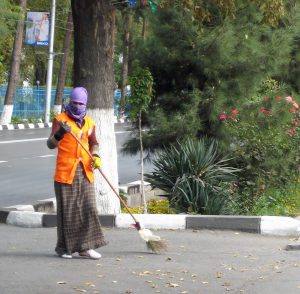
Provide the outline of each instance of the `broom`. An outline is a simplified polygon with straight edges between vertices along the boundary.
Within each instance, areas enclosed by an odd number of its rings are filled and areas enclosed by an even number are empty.
[[[131,213],[129,208],[125,202],[110,182],[106,176],[101,169],[102,168],[98,168],[99,171],[102,176],[115,194],[119,199],[126,209],[134,221],[133,227],[137,229],[141,238],[145,241],[148,249],[155,253],[158,253],[167,249],[167,245],[165,240],[163,240],[158,236],[153,234],[150,230],[145,228],[140,222],[138,222],[134,215]],[[75,134],[71,131],[69,132],[72,136],[77,142],[85,151],[88,154],[92,161],[93,161],[93,157],[91,153],[89,151],[80,141]]]

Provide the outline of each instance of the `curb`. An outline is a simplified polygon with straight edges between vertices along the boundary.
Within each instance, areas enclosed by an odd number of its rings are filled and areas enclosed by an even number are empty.
[[[300,236],[300,221],[290,217],[262,216],[234,216],[228,215],[224,216],[216,215],[189,215],[181,214],[177,215],[167,214],[134,214],[134,217],[147,228],[152,229],[163,229],[182,230],[186,229],[199,230],[231,230],[264,235],[281,236],[291,236],[296,237]],[[22,205],[6,208],[0,208],[0,223],[30,228],[56,227],[56,213],[38,212],[34,211],[34,206],[26,205],[27,211],[22,210]],[[103,227],[116,228],[130,228],[134,222],[129,214],[123,213],[116,215],[99,215],[99,219]],[[47,205],[51,206],[51,199],[49,199],[48,204],[41,203],[41,207]]]
[[[52,126],[52,122],[48,123],[30,123],[18,124],[14,124],[0,125],[0,131],[3,130],[12,130],[27,129],[46,128],[51,128]],[[116,117],[114,117],[114,123],[124,123],[129,122],[125,119],[119,119]]]
[[[52,127],[52,123],[27,123],[23,124],[14,124],[0,125],[0,131],[3,130],[10,130],[23,129],[27,129],[44,128],[50,128]]]

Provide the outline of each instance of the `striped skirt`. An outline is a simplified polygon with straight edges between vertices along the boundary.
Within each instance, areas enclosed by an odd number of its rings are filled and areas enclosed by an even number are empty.
[[[104,238],[98,216],[96,204],[94,185],[90,183],[84,174],[84,170],[81,164],[79,164],[72,184],[67,184],[56,182],[54,183],[57,205],[57,244],[55,250],[58,254],[80,252],[101,247],[107,244]]]

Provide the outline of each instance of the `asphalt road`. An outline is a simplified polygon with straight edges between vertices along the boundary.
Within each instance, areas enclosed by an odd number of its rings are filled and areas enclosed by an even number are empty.
[[[46,145],[46,139],[49,136],[50,128],[42,129],[6,130],[0,131],[0,207],[10,206],[20,204],[30,204],[35,201],[54,197],[53,180],[56,156],[56,150],[49,150]],[[116,124],[115,126],[118,157],[118,165],[119,183],[124,184],[134,181],[139,180],[140,176],[139,156],[124,156],[119,152],[122,145],[130,135],[129,126],[126,124]],[[145,164],[145,172],[151,171],[151,165]]]
[[[293,294],[300,293],[300,279],[299,274],[300,258],[299,251],[285,251],[285,246],[291,241],[286,237],[269,237],[253,234],[240,233],[229,231],[199,231],[185,230],[181,231],[173,230],[167,231],[163,230],[155,233],[168,241],[168,251],[159,255],[148,252],[144,243],[134,229],[104,229],[105,238],[109,241],[108,245],[98,250],[103,256],[99,261],[82,259],[77,256],[70,260],[65,260],[56,256],[53,250],[56,242],[56,228],[27,229],[5,225],[0,225],[0,292],[4,294],[67,294],[73,293],[134,294],[170,293],[211,294],[233,293],[238,294]]]

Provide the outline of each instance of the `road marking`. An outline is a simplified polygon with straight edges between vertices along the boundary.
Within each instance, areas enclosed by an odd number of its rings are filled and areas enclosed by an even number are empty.
[[[33,138],[35,139],[30,139],[16,140],[4,141],[0,141],[0,144],[3,144],[18,143],[30,142],[35,141],[43,141],[49,139],[47,138]],[[114,133],[116,134],[120,134],[132,132],[130,131],[118,131]]]
[[[32,139],[18,140],[2,141],[0,141],[0,144],[4,144],[17,143],[29,142],[34,141],[41,141],[49,139],[47,138],[34,138],[36,139]]]
[[[38,156],[36,157],[44,158],[56,156],[57,155],[49,154],[51,155],[46,155]]]
[[[7,161],[0,161],[0,163],[5,163],[9,161]]]

